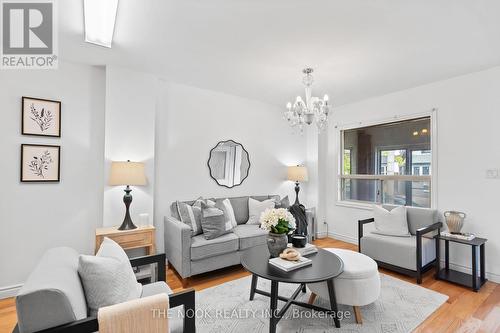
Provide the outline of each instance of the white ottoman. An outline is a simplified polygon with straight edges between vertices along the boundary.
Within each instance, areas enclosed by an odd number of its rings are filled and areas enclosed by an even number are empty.
[[[359,306],[363,306],[372,303],[378,299],[380,292],[380,278],[377,265],[375,261],[366,255],[356,252],[348,250],[333,248],[324,249],[336,254],[341,258],[344,264],[344,269],[342,273],[334,279],[334,285],[337,304],[349,305],[354,307],[355,318],[357,323],[361,324],[362,320]],[[326,282],[307,284],[307,286],[312,293],[308,303],[312,304],[317,296],[328,299],[328,290]]]

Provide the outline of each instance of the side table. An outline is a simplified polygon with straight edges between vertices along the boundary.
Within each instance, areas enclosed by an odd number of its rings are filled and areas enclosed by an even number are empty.
[[[155,254],[156,250],[155,245],[155,226],[140,226],[135,229],[129,230],[118,230],[117,226],[114,227],[96,228],[95,239],[95,252],[96,254],[104,238],[107,237],[115,241],[125,250],[140,248],[145,248],[147,255]]]
[[[471,240],[466,240],[444,236],[439,234],[435,236],[436,240],[436,280],[443,280],[467,287],[477,292],[487,280],[485,276],[485,245],[487,239],[477,237]],[[449,268],[449,243],[451,242],[471,246],[472,251],[471,255],[472,265],[471,264],[472,274],[463,273]],[[441,269],[440,260],[440,242],[442,239],[445,243],[445,267]],[[478,263],[479,265],[480,274],[478,277]],[[479,249],[479,259],[478,256],[478,247]]]

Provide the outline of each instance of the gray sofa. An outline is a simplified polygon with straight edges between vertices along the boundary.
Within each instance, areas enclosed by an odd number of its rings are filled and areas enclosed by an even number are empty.
[[[170,207],[171,215],[164,218],[164,234],[165,250],[168,261],[183,279],[183,286],[187,285],[189,277],[195,275],[234,265],[240,264],[240,256],[242,251],[251,247],[265,245],[267,232],[260,229],[258,225],[245,225],[249,217],[248,203],[249,195],[239,197],[229,197],[238,224],[233,233],[226,234],[211,240],[206,240],[202,234],[191,237],[191,228],[181,222],[177,209],[177,203],[173,202]],[[277,202],[281,199],[278,195],[265,195],[263,196],[249,196],[256,200],[262,201],[271,198]],[[195,201],[185,201],[192,205]]]
[[[438,233],[443,224],[439,222],[438,213],[436,210],[421,208],[407,207],[407,214],[408,228],[412,237],[404,237],[390,236],[373,233],[375,229],[373,218],[358,221],[358,251],[367,255],[376,261],[380,267],[392,270],[407,275],[415,277],[420,285],[422,273],[430,269],[434,266],[436,257],[436,242],[433,236]],[[390,210],[396,206],[386,206],[383,207]]]
[[[66,332],[70,333],[83,332],[98,332],[98,323],[97,318],[88,316],[88,312],[85,294],[77,271],[79,254],[75,250],[65,247],[57,247],[49,250],[43,255],[38,264],[26,281],[16,297],[16,309],[18,320],[14,332],[24,333],[41,331],[46,332]],[[184,311],[195,310],[195,299],[194,290],[189,290],[174,294],[165,282],[165,254],[159,254],[131,259],[132,266],[140,266],[154,263],[158,264],[156,280],[160,282],[143,285],[141,298],[162,293],[168,294],[170,307],[184,306]],[[194,318],[183,319],[174,315],[169,321],[170,332],[194,332],[195,328]],[[174,313],[180,312],[175,309]]]

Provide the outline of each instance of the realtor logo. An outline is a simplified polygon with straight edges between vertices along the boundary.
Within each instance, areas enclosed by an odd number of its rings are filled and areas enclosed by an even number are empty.
[[[57,48],[56,19],[55,4],[53,0],[33,0],[29,2],[9,0],[3,0],[1,4],[2,30],[2,36],[1,69],[53,69],[57,68],[57,56],[56,52]]]

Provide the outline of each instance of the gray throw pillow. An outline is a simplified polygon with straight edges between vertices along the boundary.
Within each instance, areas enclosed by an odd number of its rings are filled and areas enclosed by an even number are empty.
[[[204,238],[208,240],[216,238],[227,233],[233,232],[233,226],[230,220],[225,217],[224,211],[214,206],[206,204],[205,202],[201,202],[201,221],[203,232]]]
[[[288,195],[286,196],[280,200],[275,200],[275,208],[281,208],[288,209],[290,207],[290,203]]]
[[[407,220],[407,212],[405,206],[399,206],[389,211],[384,208],[380,206],[374,205],[373,208],[373,212],[375,228],[372,232],[378,234],[392,236],[407,237],[411,236],[409,232]]]
[[[201,202],[204,202],[210,205],[216,205],[213,201],[209,200],[205,200],[200,197],[191,205],[186,203],[177,201],[177,207],[178,213],[180,217],[180,221],[187,225],[191,228],[191,235],[193,236],[198,235],[202,233],[201,216]]]
[[[142,293],[142,285],[137,281],[128,257],[122,248],[114,241],[106,237],[103,241],[99,250],[95,256],[85,255],[79,255],[78,272],[83,286],[88,307],[91,316],[96,316],[99,308],[120,303],[139,298]]]

